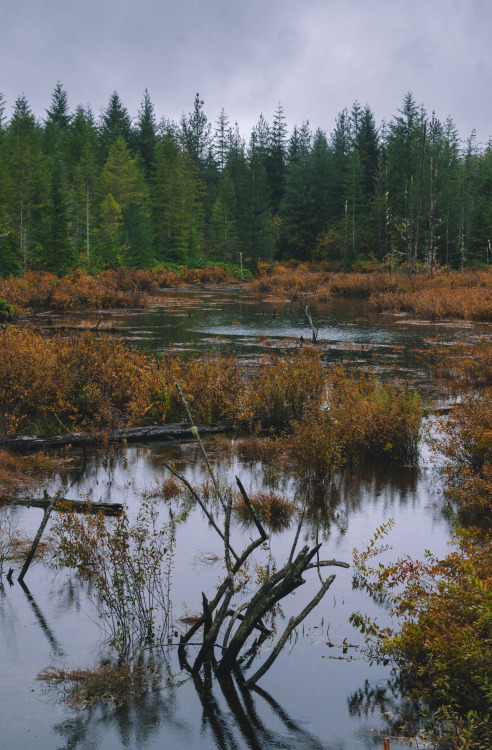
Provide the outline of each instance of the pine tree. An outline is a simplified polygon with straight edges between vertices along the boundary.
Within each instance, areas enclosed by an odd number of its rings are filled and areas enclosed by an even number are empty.
[[[232,263],[238,254],[237,243],[236,220],[236,196],[232,180],[227,170],[223,175],[219,188],[218,196],[216,200],[212,211],[211,226],[211,232],[213,244],[213,256],[217,259]]]
[[[281,219],[280,240],[280,251],[283,256],[305,260],[310,259],[315,245],[316,235],[316,229],[313,222],[313,190],[311,168],[311,135],[308,123],[304,123],[300,129],[294,128],[289,141],[286,174],[286,182],[284,195],[279,208],[279,214]]]
[[[193,111],[189,113],[188,117],[183,116],[182,123],[182,134],[188,153],[194,159],[202,174],[211,149],[211,126],[203,109],[204,103],[197,92],[195,97]]]
[[[229,147],[232,136],[231,129],[229,125],[229,120],[224,109],[222,109],[217,122],[214,137],[214,151],[216,160],[220,173],[222,173],[226,167],[226,164]]]
[[[147,179],[151,178],[155,160],[155,152],[157,141],[157,129],[154,108],[147,89],[145,89],[143,100],[138,114],[135,132],[135,142],[136,150],[142,161]]]
[[[16,254],[23,269],[27,270],[31,266],[31,261],[36,262],[36,250],[40,248],[46,236],[46,209],[48,201],[47,178],[47,166],[41,151],[41,130],[32,113],[25,97],[21,96],[16,101],[13,115],[6,132],[6,151],[8,160],[10,189],[8,211],[18,239]]]
[[[201,254],[204,245],[203,232],[203,209],[202,205],[203,187],[198,174],[198,168],[185,149],[181,147],[172,129],[164,133],[157,148],[155,172],[152,183],[152,209],[154,233],[154,253],[157,260],[181,263],[196,261]]]
[[[266,164],[271,196],[271,207],[273,214],[277,213],[280,203],[282,199],[285,186],[286,168],[286,153],[287,131],[285,114],[280,102],[274,114],[273,124],[270,133],[269,149]]]
[[[259,122],[252,131],[247,158],[249,170],[248,181],[248,204],[247,211],[249,232],[245,236],[244,252],[246,258],[250,257],[253,268],[259,260],[270,262],[274,256],[278,234],[278,221],[272,217],[270,210],[270,194],[267,175],[266,164],[268,153],[268,127],[261,115]]]
[[[99,131],[101,150],[103,158],[107,158],[111,147],[117,139],[123,139],[127,146],[131,146],[132,139],[131,124],[130,117],[126,109],[123,105],[116,90],[111,96],[107,107],[102,114],[99,126]]]
[[[145,228],[149,221],[148,191],[143,174],[135,158],[132,158],[130,150],[122,138],[118,138],[111,147],[108,157],[100,176],[101,195],[105,196],[103,203],[106,207],[107,216],[111,216],[115,213],[114,206],[118,207],[121,217],[111,223],[105,218],[102,225],[111,228],[106,233],[106,239],[111,240],[103,246],[104,261],[112,263],[135,262],[141,265],[152,258],[151,241],[151,233]],[[117,223],[121,230],[119,234],[116,227]],[[145,241],[149,243],[148,248],[144,247]],[[109,195],[114,203],[108,199]],[[116,245],[118,250],[115,256]],[[111,252],[107,251],[111,246]]]
[[[98,136],[91,111],[78,106],[64,138],[64,154],[69,176],[71,235],[72,243],[83,255],[86,263],[90,263],[91,255],[91,242],[96,210],[96,188],[99,169],[98,164],[99,159]]]
[[[77,255],[76,251],[71,244],[69,234],[69,206],[67,198],[68,192],[65,177],[65,169],[60,157],[52,156],[50,183],[50,195],[48,207],[48,226],[46,240],[43,248],[39,250],[35,265],[40,268],[52,271],[58,274],[62,274],[72,270],[76,263]]]
[[[348,166],[348,157],[351,146],[351,133],[350,122],[348,111],[345,109],[337,115],[335,126],[330,139],[330,148],[332,156],[331,163],[332,161],[331,175],[329,189],[329,206],[330,218],[338,220],[342,216],[344,209],[344,199],[346,174]]]

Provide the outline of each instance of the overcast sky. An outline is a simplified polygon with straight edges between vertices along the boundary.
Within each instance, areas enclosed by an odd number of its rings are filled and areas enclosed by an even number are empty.
[[[480,142],[486,142],[492,132],[492,0],[251,0],[247,2],[236,0],[0,0],[0,88],[6,99],[9,118],[16,98],[24,92],[35,114],[43,117],[56,82],[60,81],[68,93],[70,107],[89,103],[97,116],[115,89],[132,116],[136,115],[146,86],[160,118],[178,119],[192,108],[195,93],[200,92],[208,118],[214,123],[223,106],[232,123],[237,120],[244,135],[248,135],[261,112],[270,121],[279,101],[283,105],[289,127],[306,120],[330,134],[337,113],[357,100],[373,109],[378,125],[383,117],[389,120],[400,106],[406,91],[412,91],[417,102],[442,120],[451,114],[463,139],[475,128]]]

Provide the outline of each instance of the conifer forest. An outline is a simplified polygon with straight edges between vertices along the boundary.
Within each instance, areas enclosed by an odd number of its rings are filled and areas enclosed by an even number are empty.
[[[144,267],[161,262],[195,266],[208,262],[238,263],[240,253],[246,267],[254,271],[258,262],[275,260],[326,261],[334,268],[353,268],[370,260],[421,268],[447,265],[458,268],[486,263],[490,259],[492,230],[492,142],[481,146],[473,133],[463,141],[450,117],[442,123],[407,94],[389,122],[376,123],[371,107],[356,103],[339,113],[329,132],[304,122],[290,126],[280,102],[270,120],[261,114],[251,133],[246,136],[223,109],[216,120],[209,119],[199,94],[179,122],[160,119],[146,90],[136,117],[132,117],[115,91],[99,116],[88,106],[69,107],[68,94],[58,82],[43,119],[36,118],[23,94],[16,101],[9,119],[5,99],[0,97],[0,275],[17,275],[29,269],[63,274],[79,266],[91,271],[122,266]]]

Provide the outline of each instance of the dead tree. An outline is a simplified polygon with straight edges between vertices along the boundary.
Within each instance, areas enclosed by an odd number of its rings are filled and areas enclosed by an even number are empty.
[[[222,496],[204,448],[190,414],[183,395],[178,385],[179,391],[192,425],[193,434],[197,437],[224,513],[223,529],[219,527],[194,488],[170,466],[166,465],[173,475],[180,479],[203,510],[215,530],[223,540],[226,575],[212,601],[202,591],[202,615],[180,639],[180,658],[186,663],[185,648],[195,633],[203,626],[203,637],[200,649],[191,668],[192,675],[197,675],[202,667],[213,668],[217,676],[222,678],[238,669],[238,658],[249,637],[255,629],[264,634],[268,632],[263,623],[265,616],[284,598],[306,582],[303,576],[309,569],[333,566],[348,568],[349,564],[335,560],[312,561],[318,554],[321,544],[317,544],[311,548],[306,545],[296,554],[304,513],[302,513],[288,560],[281,569],[272,573],[257,589],[253,596],[238,607],[232,607],[232,601],[237,591],[237,575],[254,551],[269,538],[240,480],[236,477],[237,485],[258,532],[258,536],[239,554],[231,546],[230,531],[233,496],[230,492],[227,501]],[[270,668],[293,631],[321,600],[335,578],[333,573],[322,584],[318,592],[298,615],[291,618],[285,630],[267,660],[247,682],[250,687]],[[216,658],[216,648],[220,648],[220,659]]]
[[[312,343],[316,343],[319,333],[319,327],[313,321],[309,306],[305,306],[305,312],[312,334]]]

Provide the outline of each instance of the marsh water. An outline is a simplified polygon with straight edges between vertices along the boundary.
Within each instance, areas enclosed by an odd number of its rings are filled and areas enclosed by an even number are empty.
[[[74,749],[221,748],[366,750],[383,747],[382,737],[392,736],[392,748],[405,744],[404,733],[418,730],[413,707],[391,664],[371,662],[364,649],[364,638],[348,624],[351,612],[360,611],[383,624],[390,622],[389,605],[352,586],[352,571],[334,567],[336,579],[323,600],[294,634],[277,660],[251,693],[235,682],[224,685],[214,680],[197,685],[179,665],[175,643],[187,627],[182,619],[200,610],[202,590],[210,597],[223,574],[220,540],[197,507],[177,527],[171,582],[173,624],[167,645],[143,656],[154,661],[154,676],[145,693],[121,702],[74,708],[62,701],[63,694],[36,678],[46,668],[88,668],[112,658],[90,589],[73,572],[52,569],[45,555],[31,565],[24,586],[4,584],[0,592],[0,686],[0,748]],[[406,555],[421,559],[428,549],[438,556],[445,554],[451,531],[444,513],[439,476],[424,443],[419,467],[363,466],[320,485],[269,465],[227,457],[212,438],[206,445],[219,478],[232,484],[237,474],[250,493],[260,489],[280,491],[300,509],[307,498],[307,512],[300,538],[306,541],[323,540],[322,557],[351,562],[353,547],[364,548],[378,526],[393,518],[394,526],[386,540],[394,547],[382,555],[382,561]],[[302,304],[268,297],[253,299],[240,290],[202,292],[161,292],[154,307],[141,311],[39,316],[38,324],[90,327],[98,324],[102,335],[118,336],[160,354],[171,351],[187,356],[215,352],[236,354],[248,366],[263,351],[292,350],[311,336]],[[413,350],[441,340],[452,345],[455,340],[490,335],[489,326],[413,321],[402,315],[377,315],[364,302],[341,300],[314,308],[313,315],[319,326],[319,346],[327,363],[344,360],[376,368],[381,377],[398,377],[422,389],[431,404],[454,399],[416,367]],[[162,463],[170,461],[196,487],[206,478],[197,446],[191,442],[180,444],[138,444],[110,451],[94,450],[84,459],[76,453],[33,494],[62,489],[65,496],[127,503],[130,517],[136,516],[144,492],[154,497],[163,520],[180,517],[181,499],[165,500],[159,489],[168,475]],[[304,585],[283,601],[270,622],[281,633],[291,615],[297,614],[320,587],[317,571],[311,570]],[[256,555],[255,565],[286,561],[295,534],[298,514],[272,535],[269,547]],[[1,509],[1,525],[33,538],[43,511],[16,507]],[[253,673],[271,650],[273,641],[267,638],[242,664],[243,674]],[[253,536],[253,530],[234,515],[233,539],[238,548]]]

